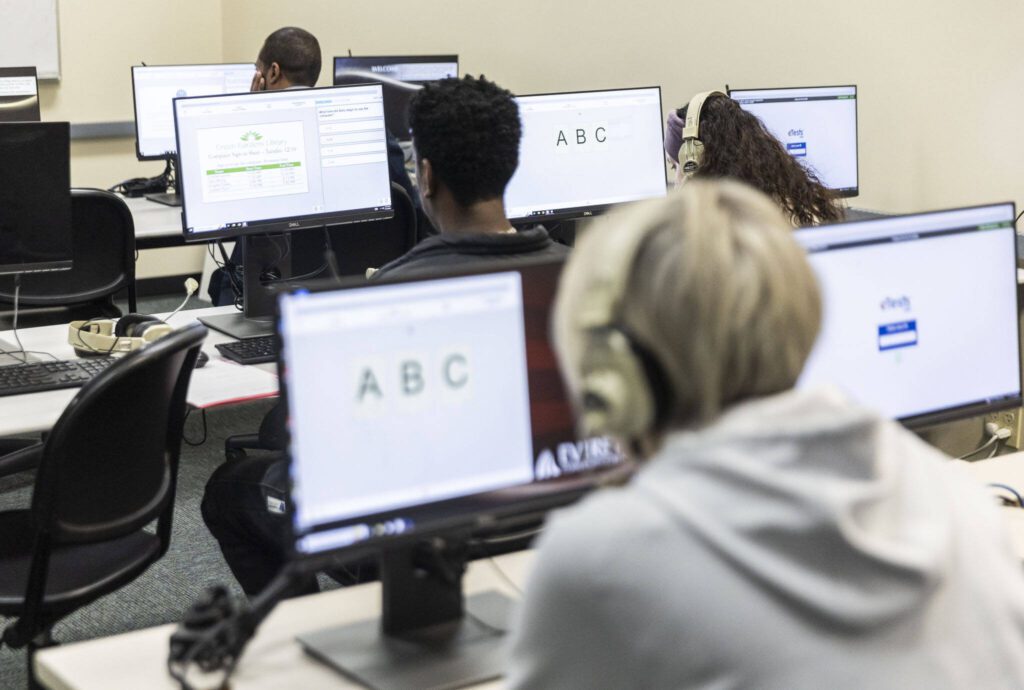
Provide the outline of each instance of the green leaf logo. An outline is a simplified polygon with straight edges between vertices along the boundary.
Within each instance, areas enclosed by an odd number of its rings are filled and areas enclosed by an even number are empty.
[[[259,141],[263,139],[262,135],[257,132],[253,131],[248,131],[243,135],[239,138],[243,141]]]

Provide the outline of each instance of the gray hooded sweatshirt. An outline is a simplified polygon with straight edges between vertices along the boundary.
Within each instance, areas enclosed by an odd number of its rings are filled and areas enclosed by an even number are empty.
[[[947,463],[947,458],[899,426],[847,402],[834,391],[793,391],[735,406],[707,429],[670,435],[659,453],[624,488],[603,490],[553,517],[544,533],[513,637],[508,682],[516,688],[675,688],[784,690],[887,688],[937,690],[1024,687],[1024,574],[1011,552],[993,503],[978,484]]]

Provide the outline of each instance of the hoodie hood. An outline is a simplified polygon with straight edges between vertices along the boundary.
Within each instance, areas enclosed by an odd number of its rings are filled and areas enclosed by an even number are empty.
[[[848,402],[836,390],[819,389],[810,391],[792,391],[734,406],[709,428],[669,435],[661,450],[637,476],[634,485],[757,586],[784,600],[803,614],[852,631],[886,624],[917,608],[940,586],[955,545],[955,516],[937,507],[950,504],[935,497],[950,490],[934,467],[947,458],[895,424]]]

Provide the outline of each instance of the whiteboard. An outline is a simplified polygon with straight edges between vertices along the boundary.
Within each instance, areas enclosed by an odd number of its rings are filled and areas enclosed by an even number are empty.
[[[0,67],[17,66],[36,66],[39,79],[60,79],[59,25],[58,20],[58,0],[0,0],[0,45]]]

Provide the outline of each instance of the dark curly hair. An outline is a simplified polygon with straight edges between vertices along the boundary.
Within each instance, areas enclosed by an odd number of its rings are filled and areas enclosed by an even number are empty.
[[[312,87],[318,81],[321,70],[321,50],[318,40],[309,32],[297,27],[285,27],[275,31],[267,37],[257,59],[265,68],[269,68],[272,63],[277,62],[286,78],[293,84]]]
[[[436,175],[446,186],[460,205],[469,206],[479,201],[503,197],[505,189],[517,167],[521,129],[518,107],[510,92],[481,77],[477,78],[468,75],[461,79],[450,78],[427,84],[412,97],[409,106],[409,119],[415,151],[419,159],[429,159]]]
[[[844,214],[835,194],[823,185],[815,174],[801,165],[766,128],[759,118],[743,109],[733,100],[725,96],[712,96],[705,101],[700,118],[699,137],[704,146],[703,157],[694,177],[713,178],[730,177],[744,181],[770,196],[800,226],[842,220]],[[685,121],[687,105],[678,111],[678,115]]]

